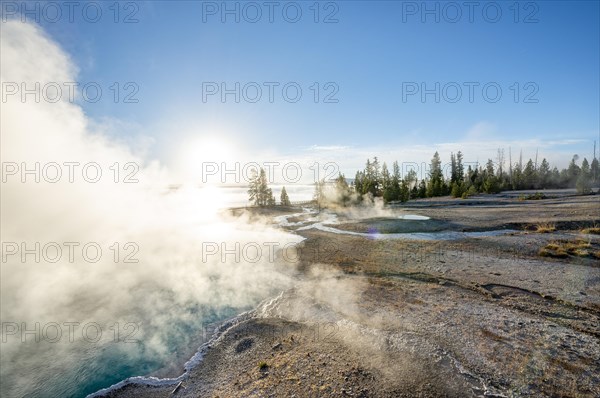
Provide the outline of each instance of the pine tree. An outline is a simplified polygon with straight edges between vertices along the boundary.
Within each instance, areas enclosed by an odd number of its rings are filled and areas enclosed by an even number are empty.
[[[402,180],[402,185],[407,187],[410,193],[408,199],[414,199],[419,197],[417,174],[414,169],[410,169],[406,175]]]
[[[530,158],[523,171],[523,187],[526,189],[532,189],[536,187],[538,178],[537,179],[537,174],[533,162]]]
[[[391,185],[391,177],[386,163],[384,162],[382,167],[381,176],[382,186],[381,184],[382,194],[385,203],[395,200]]]
[[[483,191],[489,194],[499,192],[499,186],[498,181],[494,173],[494,164],[492,159],[488,159],[484,173],[482,173],[483,177]]]
[[[409,169],[404,179],[408,186],[413,188],[417,186],[418,182],[417,174],[415,170],[413,169]]]
[[[335,188],[337,200],[339,204],[345,207],[350,201],[350,190],[347,183],[344,175],[340,173],[339,174],[335,181]]]
[[[419,193],[417,185],[415,184],[410,191],[410,199],[415,199],[419,197]]]
[[[577,165],[577,161],[580,157],[576,154],[575,154],[572,159],[567,170],[566,175],[567,180],[566,182],[570,188],[574,187],[577,180],[581,171],[579,166]]]
[[[267,180],[265,171],[261,168],[258,174],[254,169],[250,179],[248,193],[250,202],[257,206],[264,206],[274,204],[274,197],[270,188],[268,188]]]
[[[362,183],[362,194],[370,194],[374,197],[381,196],[382,192],[381,193],[382,188],[381,175],[379,162],[377,157],[374,157],[374,159],[372,162],[368,158],[365,168],[364,173],[364,177]]]
[[[474,172],[471,166],[472,165],[469,165],[467,171],[467,178],[466,178],[469,183],[469,185],[472,185],[475,179],[473,173],[474,175]]]
[[[401,193],[401,186],[400,188],[401,178],[400,169],[397,161],[394,161],[393,166],[391,180],[392,200],[398,200],[405,201],[409,199],[404,200]]]
[[[268,188],[267,179],[265,171],[261,167],[260,171],[258,191],[259,189],[259,203],[258,201],[259,206],[264,206],[269,205],[270,199],[273,197],[271,189]]]
[[[404,179],[401,182],[400,186],[399,195],[399,199],[401,202],[405,202],[409,200],[410,198],[410,189],[409,185],[408,180]]]
[[[419,198],[423,198],[427,197],[427,185],[425,181],[426,180],[421,180],[418,187],[418,196]]]
[[[374,157],[373,164],[372,162],[373,174],[373,187],[371,192],[374,197],[377,197],[382,195],[382,178],[380,169],[380,165],[379,161],[377,157]]]
[[[463,157],[462,152],[458,151],[457,155],[451,154],[451,170],[450,191],[451,195],[456,198],[461,197],[464,190],[464,167],[462,161]]]
[[[587,194],[591,192],[591,178],[590,167],[588,162],[586,158],[584,158],[580,170],[579,175],[576,182],[576,189],[579,194]]]
[[[451,176],[450,181],[451,185],[457,182],[458,182],[458,171],[456,158],[454,154],[455,153],[451,153],[451,158],[450,156],[451,164]]]
[[[313,198],[316,202],[318,207],[319,212],[323,206],[324,207],[326,203],[325,204],[326,199],[325,192],[325,181],[326,180],[322,179],[315,183],[315,190]]]
[[[462,184],[455,182],[453,184],[452,182],[451,196],[455,198],[459,198],[462,197],[463,192],[462,189]]]
[[[523,189],[523,175],[522,164],[523,163],[519,162],[514,164],[512,174],[512,189],[514,190],[518,190]]]
[[[429,183],[427,187],[427,196],[429,197],[442,196],[445,192],[444,193],[445,188],[444,184],[440,158],[438,152],[436,151],[431,161],[430,168]]]
[[[280,196],[280,201],[282,206],[290,206],[291,204],[290,200],[286,191],[285,186],[281,188],[283,189],[282,190]]]
[[[259,205],[259,177],[257,172],[253,168],[251,175],[249,183],[248,196],[249,194],[249,201],[255,205]]]
[[[374,172],[373,167],[370,161],[370,159],[367,159],[366,165],[365,165],[363,182],[362,189],[362,195],[366,194],[370,192],[372,193],[374,189]]]
[[[276,201],[271,189],[269,187],[266,192],[266,205],[268,206],[272,206],[276,205]]]
[[[600,181],[600,167],[598,159],[595,157],[592,162],[591,164],[590,171],[591,175],[592,183],[597,186]]]
[[[545,158],[544,158],[541,163],[538,172],[538,181],[539,187],[544,188],[548,188],[550,181],[550,168],[549,164]]]
[[[359,171],[357,171],[355,176],[354,185],[355,192],[360,200],[361,199],[363,194],[364,194],[364,176],[363,172]]]
[[[550,186],[554,188],[557,188],[561,186],[561,174],[556,166],[551,170],[550,177]]]
[[[463,156],[461,151],[458,151],[456,156],[457,170],[457,179],[459,183],[460,183],[464,182],[465,174],[464,176]]]

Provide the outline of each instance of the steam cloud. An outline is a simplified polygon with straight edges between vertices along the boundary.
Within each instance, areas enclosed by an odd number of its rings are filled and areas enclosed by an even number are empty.
[[[18,94],[2,102],[1,147],[3,175],[1,209],[3,253],[1,287],[1,318],[3,325],[2,358],[2,396],[20,396],[31,392],[51,394],[49,380],[62,373],[62,384],[94,377],[97,368],[81,368],[86,360],[98,357],[100,351],[125,359],[140,356],[161,360],[173,357],[172,344],[174,339],[194,332],[205,320],[229,314],[256,304],[274,291],[288,285],[290,279],[275,269],[265,252],[258,262],[235,261],[233,254],[224,263],[218,254],[203,262],[201,242],[227,242],[229,248],[251,242],[275,242],[279,247],[299,239],[266,225],[218,215],[219,192],[190,188],[168,193],[169,172],[163,165],[138,156],[127,147],[106,136],[84,113],[81,107],[64,99],[56,103],[38,102],[31,95],[24,103]],[[29,89],[37,84],[76,82],[77,68],[67,54],[38,27],[16,21],[3,22],[1,42],[1,79],[4,90],[5,83],[25,83]],[[38,161],[40,168],[49,163],[80,162],[70,182],[64,165],[62,178],[54,184],[43,180],[36,184],[33,175],[26,175],[26,183],[21,182],[21,174],[5,173],[4,164],[12,163],[32,169]],[[58,262],[36,261],[31,253],[23,263],[20,254],[9,255],[6,242],[25,243],[27,249],[55,241],[63,250]],[[63,336],[58,343],[35,342],[35,335],[28,335],[22,343],[21,326],[23,322],[30,331],[54,321],[62,326]],[[137,344],[115,343],[113,325],[119,323],[122,335],[129,334],[122,327],[131,322],[139,327],[133,338],[143,343],[143,349]],[[81,326],[93,321],[102,327],[103,337],[99,343],[91,344],[82,337]],[[97,183],[85,182],[80,168],[91,161],[100,165],[103,175]],[[103,250],[98,262],[82,260],[82,246],[92,241]],[[139,183],[123,183],[125,164],[141,165],[135,176]],[[79,322],[71,343],[64,322]],[[17,323],[20,332],[10,336],[3,327]],[[65,242],[77,242],[71,262]],[[135,247],[140,249],[132,256],[138,263],[124,263],[124,255],[133,253]],[[116,183],[111,168],[116,162],[121,173]],[[120,259],[115,262],[113,244],[119,243]],[[99,349],[97,344],[105,344],[106,352]],[[66,396],[74,392],[62,390],[61,395]],[[53,248],[48,255],[54,258],[56,254]],[[116,361],[107,357],[105,365]]]

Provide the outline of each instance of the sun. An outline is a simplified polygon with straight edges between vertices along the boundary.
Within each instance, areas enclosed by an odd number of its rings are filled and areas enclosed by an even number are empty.
[[[224,162],[231,160],[233,149],[232,145],[223,139],[212,137],[204,139],[198,139],[190,143],[188,147],[188,153],[189,161],[194,162],[199,161]]]
[[[210,136],[205,137],[200,137],[190,140],[183,144],[180,153],[179,162],[183,172],[188,178],[198,182],[217,182],[219,173],[221,169],[235,169],[236,155],[235,146],[225,138]]]

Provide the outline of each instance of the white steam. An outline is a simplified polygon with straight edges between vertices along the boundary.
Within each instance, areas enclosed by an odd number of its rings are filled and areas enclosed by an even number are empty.
[[[191,189],[168,192],[169,172],[159,164],[137,156],[128,148],[91,129],[92,123],[77,104],[70,103],[66,97],[56,103],[36,102],[31,95],[23,103],[19,94],[2,102],[1,133],[1,154],[3,165],[1,201],[2,261],[1,266],[2,374],[2,396],[18,396],[31,392],[51,394],[52,383],[70,383],[69,377],[85,380],[95,374],[74,374],[84,361],[98,356],[98,344],[104,344],[124,357],[138,355],[139,344],[115,343],[111,325],[133,323],[139,326],[134,338],[144,344],[144,357],[168,359],[173,356],[171,342],[177,336],[191,332],[183,326],[203,324],[204,319],[226,314],[233,309],[251,306],[288,283],[288,278],[277,272],[263,242],[270,242],[279,247],[299,239],[265,225],[224,218],[216,213],[221,204],[218,191]],[[13,83],[24,83],[30,88],[37,84],[75,82],[77,69],[67,55],[38,27],[16,21],[2,23],[1,48],[1,78],[3,89]],[[36,335],[28,335],[23,343],[21,327],[23,321],[28,329],[42,328],[52,322],[63,325],[63,333],[69,331],[64,322],[96,323],[102,327],[103,340],[93,344],[83,340],[81,329],[75,329],[73,343],[66,334],[57,343],[35,342]],[[239,262],[230,254],[223,260],[219,254],[202,257],[207,242],[231,249],[255,242],[265,250],[257,262],[244,261],[243,250]],[[21,175],[23,163],[30,170],[39,162],[40,173],[50,163],[61,165],[62,178],[54,184],[42,178],[38,184],[34,175]],[[103,177],[96,183],[84,181],[81,167],[92,162],[100,166]],[[98,262],[85,261],[81,247],[90,242],[103,250]],[[32,253],[21,259],[21,243],[31,250],[37,243],[48,248],[37,263]],[[124,183],[123,179],[139,165],[135,183]],[[66,162],[77,162],[70,182]],[[66,242],[74,242],[74,261],[70,259]],[[46,261],[58,256],[57,245],[63,251],[56,262]],[[138,263],[124,263],[128,253]],[[19,331],[9,333],[10,325],[18,325]],[[54,178],[56,169],[47,168],[50,178]],[[119,259],[115,261],[115,244],[118,243]],[[120,172],[115,183],[115,162]],[[54,377],[59,374],[65,375],[61,381]],[[14,175],[14,164],[20,169]],[[90,248],[90,257],[97,257]],[[74,392],[67,388],[64,395]]]

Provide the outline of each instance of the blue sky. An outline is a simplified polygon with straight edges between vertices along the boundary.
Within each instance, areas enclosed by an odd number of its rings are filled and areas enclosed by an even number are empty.
[[[97,82],[106,89],[114,82],[134,82],[139,88],[137,104],[114,103],[107,93],[99,103],[81,103],[86,113],[95,120],[111,121],[117,126],[112,133],[126,140],[142,136],[150,140],[150,155],[167,160],[186,140],[214,136],[225,137],[247,153],[277,153],[292,156],[299,153],[342,146],[359,168],[367,155],[378,155],[400,160],[412,157],[411,148],[423,148],[428,153],[446,148],[441,144],[463,144],[467,159],[481,160],[490,154],[476,145],[489,142],[489,147],[501,145],[526,148],[526,157],[534,155],[532,147],[541,147],[542,154],[565,165],[573,152],[591,158],[593,141],[599,139],[599,47],[599,1],[563,2],[510,2],[479,2],[469,23],[468,9],[458,1],[462,14],[454,24],[455,10],[444,2],[427,2],[429,8],[439,7],[439,23],[432,14],[422,21],[423,2],[379,1],[320,2],[319,24],[314,22],[313,2],[296,2],[303,14],[298,23],[286,22],[282,9],[287,2],[277,2],[273,23],[268,23],[268,9],[260,1],[262,16],[256,24],[244,20],[245,2],[228,2],[228,7],[240,6],[240,23],[236,23],[232,14],[221,22],[221,2],[169,1],[136,2],[138,10],[121,1],[119,22],[115,24],[113,2],[102,3],[103,16],[98,23],[89,23],[76,10],[73,24],[64,18],[53,24],[41,16],[41,26],[69,53],[79,68],[78,82]],[[278,82],[273,103],[268,102],[266,85],[258,103],[236,102],[231,94],[223,104],[218,95],[201,98],[205,82],[236,84]],[[424,103],[418,93],[403,100],[403,86],[434,88],[439,81],[441,100],[436,104],[434,94],[426,95]],[[302,88],[302,98],[296,103],[285,102],[280,87],[294,81]],[[487,102],[481,88],[490,82],[490,99],[495,96],[495,86],[503,90],[498,102]],[[454,104],[444,99],[442,87],[449,83],[447,96],[455,98],[457,84],[462,90],[462,97]],[[323,103],[323,96],[338,87],[337,103]],[[472,104],[464,81],[476,84]],[[311,86],[318,81],[320,101],[315,103]],[[130,12],[140,22],[127,24],[121,21]],[[338,23],[322,23],[331,12]],[[216,16],[203,12],[217,7]],[[247,8],[247,18],[252,18],[255,10]],[[527,94],[538,103],[525,103]],[[503,14],[492,24],[498,8]],[[285,16],[294,18],[293,6]]]

